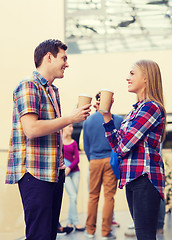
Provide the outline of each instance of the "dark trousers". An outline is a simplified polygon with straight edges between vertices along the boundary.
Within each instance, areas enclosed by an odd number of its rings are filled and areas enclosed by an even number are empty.
[[[158,216],[160,206],[160,202],[161,198],[159,193],[155,187],[153,185],[148,178],[147,174],[145,174],[132,181],[126,185],[126,194],[130,212],[133,219],[135,225],[136,235],[138,240],[156,240],[156,232],[157,228]]]
[[[165,205],[165,201],[161,199],[160,206],[160,208],[158,218],[158,222],[157,229],[163,229],[164,226],[165,214],[166,209],[165,211],[166,206]]]
[[[60,212],[62,199],[65,176],[64,170],[60,170],[59,179],[58,183],[42,181],[35,178],[30,173],[26,173],[23,177],[18,183],[23,205],[25,218],[26,228],[26,240],[55,240],[56,238]]]

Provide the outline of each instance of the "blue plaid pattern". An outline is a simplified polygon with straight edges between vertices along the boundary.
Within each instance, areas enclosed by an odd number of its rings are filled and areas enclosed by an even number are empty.
[[[164,168],[164,164],[161,156],[161,152],[160,147],[162,135],[165,123],[164,112],[159,106],[158,104],[152,101],[142,101],[135,104],[133,110],[126,117],[122,123],[119,131],[116,130],[114,123],[112,120],[104,125],[106,131],[106,135],[112,148],[117,153],[120,160],[120,181],[119,186],[121,189],[124,185],[140,176],[145,173],[147,173],[150,180],[160,193],[161,196],[164,200],[164,189],[165,183]]]
[[[36,113],[41,120],[49,120],[58,117],[54,107],[53,102],[49,94],[48,89],[47,80],[42,77],[39,73],[35,71],[32,77],[21,81],[17,87],[14,91],[13,96],[13,126],[11,134],[9,150],[8,161],[8,165],[6,177],[6,183],[13,184],[20,180],[25,173],[28,172],[38,179],[45,181],[53,182],[57,182],[58,178],[58,170],[60,158],[59,154],[60,144],[60,132],[56,132],[45,136],[32,139],[28,139],[24,134],[20,119],[24,114],[31,113]],[[54,85],[53,87],[54,91],[55,91],[58,104],[60,109],[60,104],[58,90]]]

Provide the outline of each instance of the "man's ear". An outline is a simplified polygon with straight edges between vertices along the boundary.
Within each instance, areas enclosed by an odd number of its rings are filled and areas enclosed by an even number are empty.
[[[46,60],[51,63],[52,54],[50,52],[46,52],[48,53],[45,55]]]

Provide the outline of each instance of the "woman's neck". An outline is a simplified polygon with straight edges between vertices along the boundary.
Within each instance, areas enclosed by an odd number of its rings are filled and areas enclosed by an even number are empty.
[[[71,136],[72,135],[65,135],[67,136],[63,136],[63,143],[66,145],[70,144],[74,141]]]
[[[139,102],[146,99],[145,94],[137,94],[137,99]]]
[[[137,92],[137,97],[138,101],[142,101],[142,100],[146,99],[146,92],[145,88],[143,89],[141,89],[141,90]]]

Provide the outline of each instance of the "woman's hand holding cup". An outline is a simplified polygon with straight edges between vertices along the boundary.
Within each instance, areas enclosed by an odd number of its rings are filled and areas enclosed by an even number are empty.
[[[106,89],[102,89],[104,90],[101,90],[100,97],[94,106],[99,112],[103,115],[105,123],[110,121],[112,117],[110,110],[111,110],[111,107],[114,101],[113,94],[114,96],[114,92],[111,91]]]

